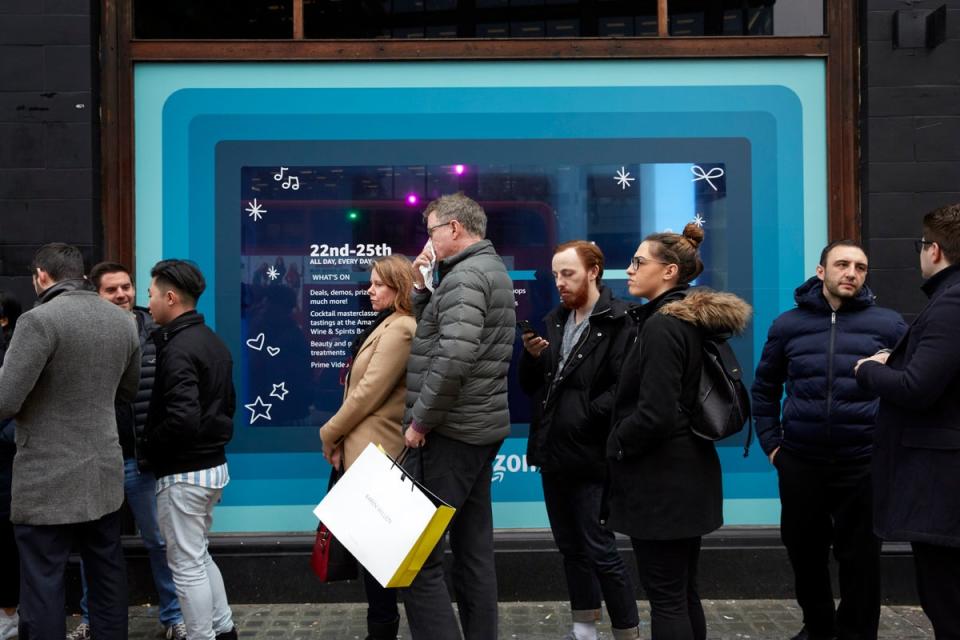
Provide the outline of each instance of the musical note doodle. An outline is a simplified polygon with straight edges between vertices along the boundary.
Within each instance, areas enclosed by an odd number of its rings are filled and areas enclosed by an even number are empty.
[[[291,190],[298,191],[300,188],[299,178],[290,174],[286,175],[286,180],[284,180],[284,174],[290,169],[287,167],[281,166],[279,172],[273,175],[273,179],[278,182],[281,182],[281,187],[285,190]]]

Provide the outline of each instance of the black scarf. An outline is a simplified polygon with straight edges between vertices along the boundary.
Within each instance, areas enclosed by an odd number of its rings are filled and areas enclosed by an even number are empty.
[[[395,309],[392,307],[380,311],[372,323],[357,336],[351,345],[350,350],[351,355],[350,360],[355,359],[359,351],[362,347],[364,343],[380,324],[382,324],[388,317],[394,313]]]

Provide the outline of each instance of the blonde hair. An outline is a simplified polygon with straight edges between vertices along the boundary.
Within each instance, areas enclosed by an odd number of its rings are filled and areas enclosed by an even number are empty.
[[[379,258],[373,262],[371,271],[375,270],[384,283],[396,292],[394,307],[395,311],[404,315],[413,315],[412,300],[411,300],[414,277],[413,266],[409,259],[401,255],[391,255],[386,257]]]

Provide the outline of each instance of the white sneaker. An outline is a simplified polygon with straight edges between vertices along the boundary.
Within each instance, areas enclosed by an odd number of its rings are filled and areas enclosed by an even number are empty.
[[[0,640],[7,640],[18,636],[19,615],[16,611],[12,615],[8,615],[4,612],[0,610]]]
[[[66,640],[92,640],[92,635],[90,625],[87,623],[81,622],[74,630],[66,635]]]

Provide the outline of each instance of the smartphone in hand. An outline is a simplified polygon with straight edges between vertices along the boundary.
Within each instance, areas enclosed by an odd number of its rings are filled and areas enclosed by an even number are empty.
[[[526,337],[528,334],[532,334],[532,337],[538,337],[532,325],[529,320],[519,320],[517,323],[517,327],[518,331],[522,337]]]

